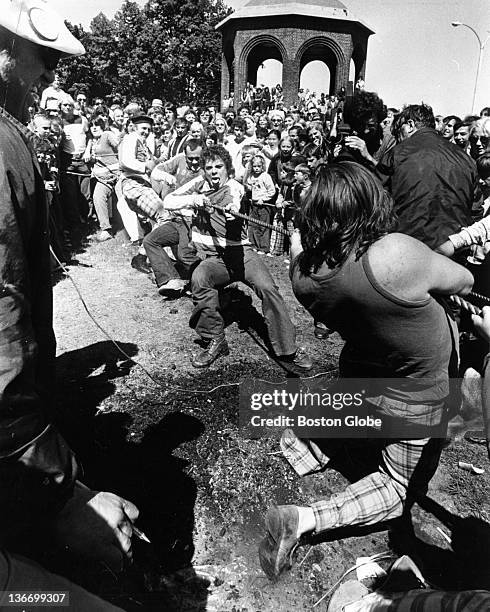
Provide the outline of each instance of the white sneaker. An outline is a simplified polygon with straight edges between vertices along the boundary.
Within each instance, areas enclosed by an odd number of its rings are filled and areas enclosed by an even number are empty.
[[[97,234],[96,239],[97,242],[104,242],[113,238],[109,231],[105,230],[103,230]]]
[[[187,283],[184,279],[171,279],[166,283],[162,285],[158,288],[159,295],[164,295],[170,291],[182,291]]]

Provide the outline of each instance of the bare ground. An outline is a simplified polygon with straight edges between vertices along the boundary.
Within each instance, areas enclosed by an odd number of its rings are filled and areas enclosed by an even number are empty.
[[[238,385],[245,376],[280,381],[288,374],[261,349],[258,331],[247,332],[249,324],[256,328],[261,319],[246,304],[238,322],[231,322],[227,331],[231,354],[204,371],[194,370],[188,359],[198,348],[187,322],[193,305],[188,297],[173,301],[162,300],[150,278],[132,269],[129,263],[135,252],[122,246],[119,240],[99,245],[89,240],[69,269],[95,318],[133,359],[146,368],[154,380],[133,362],[126,359],[89,319],[71,282],[63,277],[55,286],[55,329],[58,341],[58,422],[83,462],[86,482],[96,488],[114,491],[134,501],[141,510],[139,525],[152,541],[152,546],[135,541],[135,564],[120,578],[100,568],[63,560],[63,571],[70,571],[75,579],[129,610],[277,612],[309,610],[359,557],[387,551],[393,554],[407,551],[416,558],[428,580],[443,588],[490,587],[488,556],[489,533],[488,462],[484,448],[459,439],[447,446],[431,486],[425,510],[416,505],[413,511],[414,534],[404,524],[330,534],[329,538],[299,547],[294,568],[280,581],[272,584],[261,571],[256,550],[264,532],[263,515],[270,504],[308,502],[341,490],[347,481],[334,470],[299,480],[277,452],[277,440],[252,440],[243,438],[238,425]],[[314,374],[333,371],[343,342],[335,333],[328,341],[314,339],[311,319],[292,296],[284,259],[265,260],[276,278],[298,332],[298,339],[316,358]],[[487,468],[484,476],[476,476],[457,468],[459,459]],[[452,537],[452,546],[443,538],[437,527]],[[204,392],[218,385],[229,385],[211,393]],[[328,597],[316,609],[325,611]]]

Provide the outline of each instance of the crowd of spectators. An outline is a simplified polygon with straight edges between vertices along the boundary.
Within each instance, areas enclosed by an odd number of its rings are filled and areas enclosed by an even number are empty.
[[[59,259],[66,260],[73,240],[83,232],[90,218],[98,219],[97,241],[110,240],[115,234],[114,219],[119,215],[132,244],[141,244],[145,233],[150,229],[141,210],[121,191],[120,146],[125,137],[135,130],[134,117],[145,115],[151,120],[151,128],[146,143],[155,165],[166,164],[171,169],[183,162],[189,141],[199,142],[201,147],[222,144],[231,154],[236,179],[244,185],[246,196],[243,209],[252,216],[280,228],[292,228],[294,216],[318,166],[334,159],[351,159],[373,168],[400,138],[391,126],[400,110],[386,107],[376,94],[357,88],[354,96],[319,94],[300,88],[296,104],[285,109],[281,85],[270,88],[248,84],[237,102],[233,96],[223,102],[221,113],[213,106],[198,107],[155,99],[147,107],[139,101],[124,102],[120,97],[89,99],[82,90],[73,97],[64,90],[58,76],[54,83],[34,98],[29,108],[30,118],[29,126],[36,135],[36,146],[50,203],[50,223],[53,249]],[[435,116],[435,127],[441,136],[463,150],[476,160],[489,149],[490,109],[485,107],[479,116]],[[289,246],[282,233],[250,224],[250,239],[259,254],[270,256],[286,254]],[[157,180],[152,176],[151,185],[157,196],[166,195],[176,184],[167,174]],[[143,247],[134,267],[148,271]],[[484,182],[487,171],[483,160],[479,167]]]

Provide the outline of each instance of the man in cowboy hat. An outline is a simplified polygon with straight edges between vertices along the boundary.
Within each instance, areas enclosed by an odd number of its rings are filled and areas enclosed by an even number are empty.
[[[55,341],[52,325],[52,300],[46,205],[43,182],[31,143],[32,134],[24,127],[26,101],[32,86],[40,80],[50,84],[54,78],[54,72],[60,57],[84,54],[84,47],[71,34],[62,20],[44,0],[0,0],[0,149],[0,518],[0,609],[5,591],[32,589],[69,590],[72,610],[113,610],[113,607],[66,580],[15,554],[20,550],[34,551],[40,534],[47,534],[47,542],[87,558],[95,558],[112,568],[121,569],[124,559],[131,554],[132,523],[139,513],[134,505],[114,494],[89,490],[77,480],[78,466],[73,453],[50,421],[49,406],[52,393],[55,352]]]

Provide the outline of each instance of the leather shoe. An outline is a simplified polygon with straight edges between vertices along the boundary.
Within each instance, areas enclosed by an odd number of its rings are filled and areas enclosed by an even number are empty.
[[[327,339],[330,333],[331,333],[329,329],[323,324],[321,323],[316,323],[314,327],[314,336],[318,339]]]
[[[292,557],[299,543],[297,536],[297,532],[299,517],[298,508],[292,505],[271,507],[268,511],[265,518],[265,525],[268,533],[259,546],[259,558],[261,566],[263,570],[270,580],[276,580],[286,569],[290,569],[293,561]]]
[[[313,361],[304,347],[299,347],[296,352],[290,355],[283,355],[279,357],[279,360],[289,363],[301,369],[306,370],[311,370],[313,367]]]
[[[199,368],[204,368],[209,366],[217,359],[221,356],[228,355],[229,353],[229,348],[225,337],[224,336],[213,339],[206,348],[197,355],[192,357],[191,362],[194,367]]]
[[[147,257],[140,253],[132,258],[131,263],[131,267],[145,274],[150,274],[152,270],[148,263],[146,258]]]

